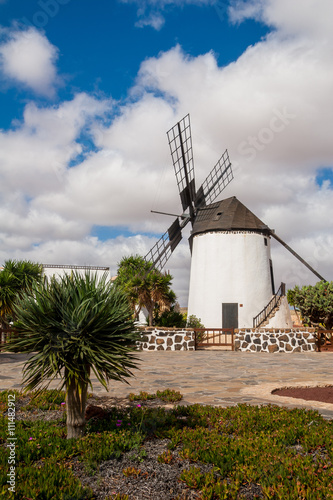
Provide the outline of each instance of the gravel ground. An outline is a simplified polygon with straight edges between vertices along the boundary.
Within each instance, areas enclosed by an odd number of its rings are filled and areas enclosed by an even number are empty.
[[[72,470],[83,486],[90,487],[93,491],[95,500],[111,500],[115,494],[128,495],[128,500],[193,500],[201,498],[199,491],[189,488],[179,479],[183,470],[188,470],[194,466],[200,469],[204,474],[213,470],[212,464],[193,463],[178,456],[181,448],[172,450],[172,462],[163,464],[158,461],[158,456],[167,451],[168,439],[158,439],[154,438],[146,440],[139,452],[135,450],[123,454],[120,459],[114,459],[102,462],[99,466],[97,471],[87,471],[81,461],[74,459]],[[49,421],[63,418],[63,410],[26,410],[25,406],[29,403],[30,397],[28,396],[16,403],[16,420],[44,420]],[[106,411],[112,406],[123,407],[136,406],[137,402],[132,403],[126,398],[90,397],[87,404],[92,405],[92,416],[97,408]],[[241,487],[238,497],[246,500],[264,498],[260,486],[252,483]],[[175,405],[157,399],[152,401],[141,402],[142,406],[171,408]],[[126,468],[130,470],[126,474]]]
[[[173,452],[173,461],[169,464],[164,464],[157,461],[158,456],[167,450],[167,444],[168,440],[152,440],[146,442],[143,448],[147,455],[144,459],[138,460],[137,453],[129,452],[125,453],[119,460],[110,460],[106,461],[101,464],[97,473],[93,476],[89,476],[85,473],[82,464],[77,464],[79,468],[74,468],[74,473],[80,478],[82,485],[91,487],[96,495],[96,499],[100,500],[104,499],[113,494],[127,494],[131,500],[141,499],[170,500],[178,498],[187,499],[196,499],[201,497],[195,491],[187,488],[185,484],[178,480],[182,470],[192,467],[188,460],[180,460],[177,450]],[[209,472],[213,467],[202,464],[199,468],[204,472]],[[126,476],[122,472],[129,468],[136,471],[134,474]]]
[[[72,471],[80,480],[82,485],[90,487],[93,491],[96,500],[112,499],[115,494],[128,495],[128,500],[193,500],[201,498],[199,491],[188,488],[179,478],[183,470],[187,470],[194,466],[199,468],[203,472],[209,472],[213,469],[212,465],[200,463],[193,464],[179,456],[180,449],[172,450],[172,462],[163,464],[158,461],[158,456],[167,451],[168,439],[148,439],[139,451],[131,451],[126,453],[119,459],[109,460],[101,463],[97,471],[93,472],[87,471],[82,463],[75,459]],[[25,407],[31,398],[27,397],[18,404],[16,416],[18,420],[24,419],[33,420],[54,420],[63,418],[63,411],[56,410],[46,411],[39,410],[31,411],[25,411]],[[123,407],[135,406],[136,402],[130,403],[127,398],[91,397],[88,402],[91,405],[98,405],[102,410],[106,410],[112,406]],[[255,484],[247,484],[240,488],[238,496],[244,500],[250,500],[264,497],[260,486]],[[144,406],[163,406],[170,409],[173,404],[166,404],[158,399],[141,404]],[[305,397],[305,387],[297,393],[295,389],[285,388],[288,396],[299,397]],[[325,387],[318,400],[325,401],[331,397],[332,387]],[[302,449],[297,451],[302,454]]]
[[[89,486],[93,490],[97,500],[104,500],[110,496],[117,494],[128,495],[129,500],[192,500],[202,498],[197,490],[189,489],[179,478],[183,470],[188,470],[193,466],[200,468],[201,472],[207,473],[214,469],[212,465],[195,462],[194,464],[187,460],[181,459],[177,449],[172,451],[173,459],[170,464],[158,463],[157,457],[166,451],[169,440],[154,440],[145,441],[143,448],[148,456],[139,462],[137,454],[130,452],[126,453],[118,460],[109,460],[102,463],[95,475],[87,475],[82,464],[76,462],[73,471],[84,486]],[[250,500],[256,498],[264,498],[260,486],[254,484],[243,486],[240,490],[239,495],[242,499]],[[126,476],[123,471],[129,469],[136,470],[134,474]]]

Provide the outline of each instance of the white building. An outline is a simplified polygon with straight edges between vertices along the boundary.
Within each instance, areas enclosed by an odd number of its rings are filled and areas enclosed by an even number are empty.
[[[110,280],[110,267],[92,266],[88,266],[66,265],[55,265],[43,264],[43,269],[44,275],[48,278],[55,276],[63,277],[66,274],[71,274],[71,272],[75,271],[83,274],[87,271],[97,275],[101,279],[105,272]]]

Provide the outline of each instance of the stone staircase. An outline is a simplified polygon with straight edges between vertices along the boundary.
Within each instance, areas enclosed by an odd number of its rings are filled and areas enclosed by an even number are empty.
[[[279,309],[282,299],[285,295],[285,283],[281,283],[281,284],[276,294],[274,294],[272,298],[265,308],[253,319],[253,328],[263,327],[267,325],[274,316]]]
[[[271,319],[275,317],[276,314],[280,307],[282,300],[282,296],[280,296],[274,308],[273,309],[264,321],[257,326],[262,327],[266,327],[269,323]]]

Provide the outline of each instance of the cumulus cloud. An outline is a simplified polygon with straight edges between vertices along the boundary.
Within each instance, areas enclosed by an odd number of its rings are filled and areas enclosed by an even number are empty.
[[[32,258],[47,263],[109,265],[114,269],[123,255],[133,253],[145,254],[156,240],[153,234],[162,234],[174,220],[150,213],[151,209],[179,214],[181,208],[165,132],[187,113],[191,113],[192,133],[197,187],[201,184],[223,151],[227,146],[234,166],[235,178],[220,197],[236,196],[326,277],[332,279],[332,217],[333,191],[328,183],[319,184],[315,181],[319,168],[333,166],[333,152],[331,136],[333,109],[333,72],[331,63],[332,43],[331,30],[326,20],[329,4],[322,10],[309,0],[301,2],[285,3],[286,12],[278,7],[285,1],[233,2],[239,21],[253,16],[275,28],[265,39],[247,49],[238,60],[224,67],[219,67],[214,52],[191,58],[178,46],[143,62],[129,100],[112,115],[114,103],[82,93],[58,106],[38,107],[32,103],[26,106],[22,122],[15,124],[10,131],[0,133],[0,195],[1,199],[0,234],[0,258]],[[317,281],[282,247],[273,241],[273,259],[277,282],[283,280],[290,286]],[[182,305],[186,305],[190,258],[186,234],[166,267],[175,277],[174,284]],[[103,241],[90,235],[91,226],[114,226],[139,233],[131,237],[120,237]],[[87,137],[94,147],[85,149]]]
[[[48,39],[34,28],[23,31],[7,30],[3,30],[5,40],[0,45],[0,70],[4,78],[24,86],[30,89],[37,94],[48,97],[54,97],[56,86],[60,83],[60,79],[57,74],[56,63],[58,56],[58,49],[48,41]]]
[[[81,218],[76,219],[69,212],[62,214],[47,207],[38,207],[38,199],[43,196],[52,196],[52,194],[63,190],[66,185],[71,163],[77,156],[84,157],[86,153],[80,139],[86,127],[90,127],[91,120],[103,117],[112,107],[112,103],[108,101],[98,100],[85,94],[77,94],[73,100],[54,107],[38,108],[33,102],[26,106],[22,123],[18,123],[11,131],[0,131],[0,247],[10,255],[21,249],[26,251],[29,241],[32,248],[46,240],[80,240],[88,234],[92,223]]]
[[[327,37],[332,38],[331,21],[333,13],[333,3],[329,0],[293,0],[293,3],[286,0],[231,0],[231,4],[229,10],[230,17],[233,22],[241,22],[247,19],[253,18],[275,28],[280,36],[304,36],[307,38],[327,40]]]

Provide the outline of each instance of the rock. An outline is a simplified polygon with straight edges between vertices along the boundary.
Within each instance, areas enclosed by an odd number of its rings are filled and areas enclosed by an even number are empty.
[[[279,349],[277,345],[275,344],[271,345],[269,345],[268,348],[269,353],[273,353],[278,351]]]
[[[107,410],[106,412],[103,408],[93,405],[89,405],[86,407],[85,414],[85,420],[89,420],[92,418],[103,419],[107,417],[108,415]]]

